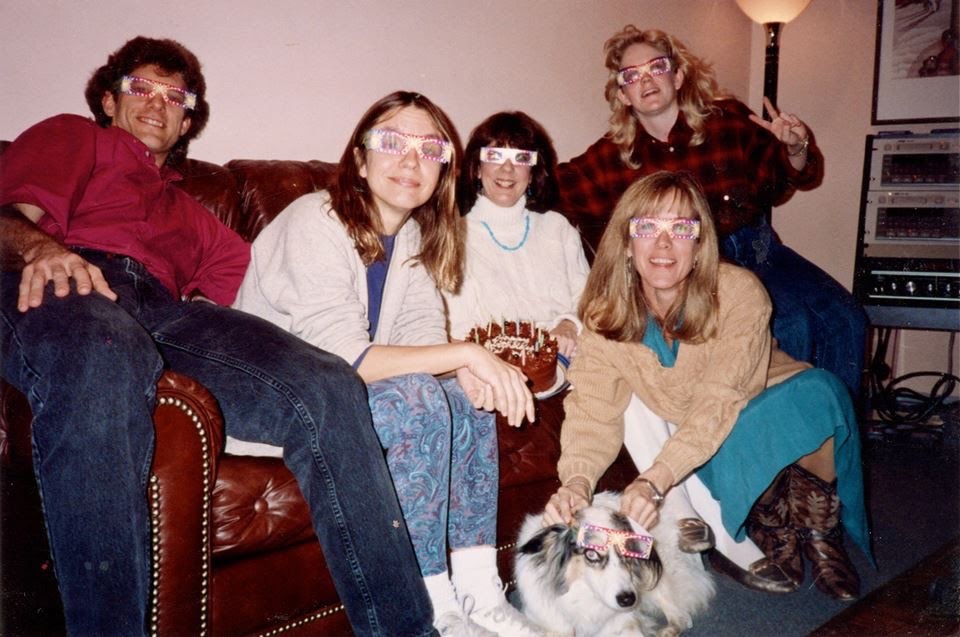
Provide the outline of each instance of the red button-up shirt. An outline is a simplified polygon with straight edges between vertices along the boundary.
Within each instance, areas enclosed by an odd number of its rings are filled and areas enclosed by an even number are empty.
[[[90,248],[125,255],[138,260],[176,296],[199,291],[219,304],[229,305],[233,300],[249,261],[249,245],[174,183],[182,177],[170,167],[158,168],[148,148],[133,135],[117,127],[102,128],[92,121],[75,115],[58,115],[33,126],[18,137],[0,157],[0,203],[30,203],[45,211],[37,225],[51,236],[69,246]]]
[[[751,111],[738,100],[721,100],[715,103],[719,110],[705,120],[705,142],[696,146],[688,145],[693,133],[681,112],[666,142],[657,141],[639,125],[632,158],[640,164],[635,170],[621,160],[618,147],[606,136],[587,148],[586,152],[559,166],[558,177],[561,194],[559,209],[575,220],[584,216],[608,219],[624,191],[638,178],[659,170],[691,172],[699,181],[709,201],[721,238],[745,226],[755,224],[768,207],[781,204],[796,190],[811,190],[822,181],[823,156],[811,138],[806,166],[799,172],[789,164],[786,146],[767,131],[747,118]]]

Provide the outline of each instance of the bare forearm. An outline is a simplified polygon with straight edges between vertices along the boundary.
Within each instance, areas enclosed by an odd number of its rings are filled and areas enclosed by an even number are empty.
[[[56,241],[36,226],[17,206],[9,205],[0,208],[0,257],[2,257],[2,265],[4,270],[22,270],[31,257],[46,245],[59,245]]]
[[[117,296],[111,289],[99,269],[39,229],[35,224],[44,214],[40,208],[27,204],[15,204],[11,206],[4,206],[0,215],[0,259],[5,270],[21,271],[21,278],[17,306],[21,313],[40,306],[48,283],[52,282],[55,296],[63,298],[71,292],[70,282],[74,281],[77,295],[86,295],[95,291],[111,300],[116,300]]]
[[[371,346],[358,369],[360,375],[367,383],[404,374],[419,373],[438,375],[454,371],[467,364],[467,357],[464,346],[470,345],[463,343],[443,343],[443,344],[420,346],[393,346],[375,345]]]

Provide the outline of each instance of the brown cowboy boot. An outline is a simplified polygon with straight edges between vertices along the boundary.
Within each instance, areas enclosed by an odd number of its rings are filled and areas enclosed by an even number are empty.
[[[768,491],[753,506],[746,522],[746,528],[749,536],[761,551],[772,561],[777,564],[793,584],[793,591],[800,587],[804,579],[804,567],[802,559],[798,534],[790,523],[789,491],[792,467],[788,466],[777,475]]]
[[[844,602],[857,598],[859,590],[859,578],[843,546],[842,526],[839,519],[840,502],[836,489],[836,480],[828,484],[820,478],[797,465],[793,465],[789,492],[790,520],[799,536],[804,556],[811,562],[814,582],[823,592]]]

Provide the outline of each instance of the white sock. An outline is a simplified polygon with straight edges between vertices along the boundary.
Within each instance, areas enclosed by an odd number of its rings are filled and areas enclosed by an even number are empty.
[[[483,609],[492,607],[497,605],[505,599],[501,588],[496,559],[496,549],[491,546],[476,546],[463,549],[457,549],[451,552],[450,558],[453,584],[461,601],[468,595],[473,596],[475,609]]]
[[[459,605],[455,591],[447,572],[443,572],[438,574],[423,577],[424,583],[433,606],[435,620],[447,612],[459,612]]]

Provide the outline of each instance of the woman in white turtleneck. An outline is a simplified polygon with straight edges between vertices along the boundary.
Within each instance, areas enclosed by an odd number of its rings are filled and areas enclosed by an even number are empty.
[[[445,294],[452,338],[462,340],[473,326],[492,320],[529,320],[546,329],[557,338],[561,354],[569,358],[575,355],[580,323],[576,316],[577,308],[589,271],[579,234],[563,216],[550,210],[556,198],[556,154],[549,136],[537,122],[523,112],[502,112],[490,116],[473,131],[465,151],[457,192],[461,212],[466,210],[467,234],[464,280],[459,294]]]

